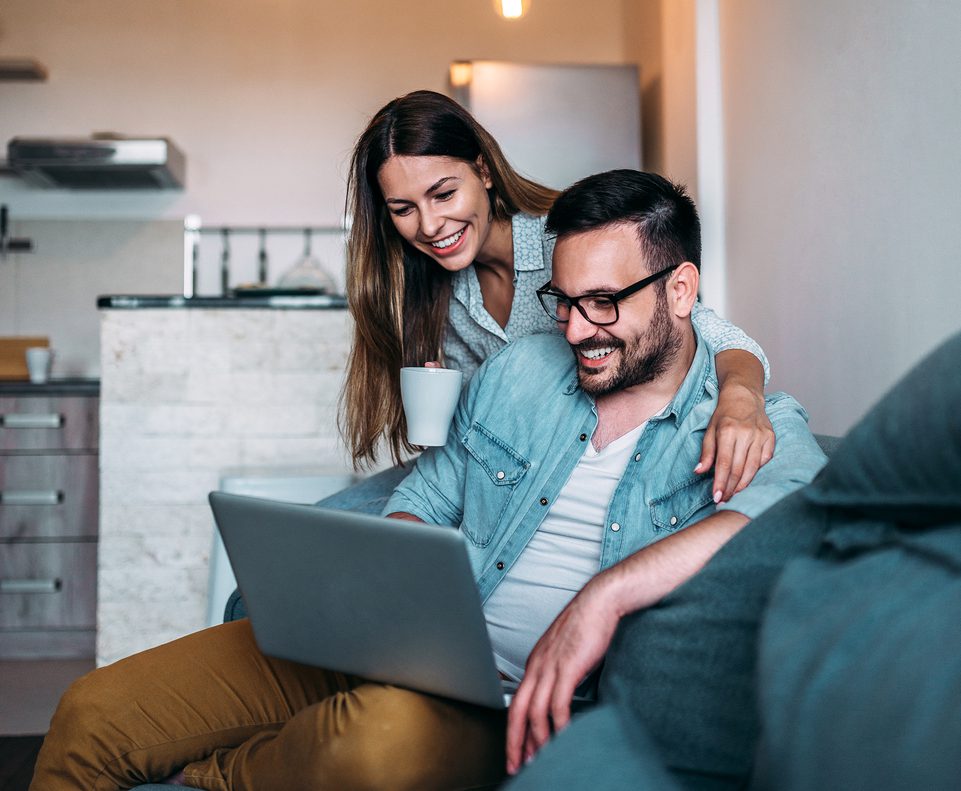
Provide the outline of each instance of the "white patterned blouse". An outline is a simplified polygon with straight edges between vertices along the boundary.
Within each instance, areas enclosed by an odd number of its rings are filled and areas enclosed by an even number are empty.
[[[535,291],[550,279],[554,238],[544,232],[545,218],[518,213],[512,219],[514,263],[514,296],[508,324],[503,329],[485,309],[479,281],[473,265],[453,274],[447,333],[444,344],[445,366],[463,371],[467,381],[486,358],[514,339],[535,333],[556,331],[556,324],[547,315],[539,303]],[[716,353],[731,349],[743,349],[757,356],[764,368],[766,384],[770,376],[769,364],[760,346],[740,329],[697,301],[691,315],[702,336]]]

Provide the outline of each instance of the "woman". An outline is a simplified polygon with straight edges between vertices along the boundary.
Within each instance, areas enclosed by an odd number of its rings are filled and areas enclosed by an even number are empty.
[[[249,787],[296,788],[319,777],[334,788],[423,787],[421,773],[428,772],[433,788],[500,781],[504,739],[501,713],[263,656],[257,648],[248,621],[240,620],[204,630],[100,669],[73,684],[60,703],[38,759],[33,788],[54,791],[85,788],[122,788],[149,778],[206,788]],[[356,331],[344,397],[344,430],[357,463],[375,461],[382,440],[396,461],[414,449],[405,442],[398,368],[439,359],[471,375],[485,357],[514,337],[556,329],[538,305],[534,289],[549,279],[552,244],[543,234],[543,218],[556,193],[517,175],[505,161],[495,141],[463,110],[440,94],[418,92],[392,102],[375,117],[356,145],[350,186],[354,218],[349,251],[348,290]],[[719,498],[743,486],[773,449],[773,433],[763,417],[762,366],[752,354],[730,350],[717,356],[724,383],[718,411],[699,468],[708,469],[717,444],[719,459],[734,459],[732,474],[719,483]],[[696,322],[714,343],[732,333],[740,338],[733,346],[751,345],[742,334],[703,309]],[[382,492],[404,471],[395,469],[366,483]],[[722,426],[726,420],[740,426],[731,433]]]
[[[553,241],[543,233],[544,219],[558,193],[525,178],[511,168],[493,137],[455,101],[431,91],[417,91],[390,102],[376,114],[354,148],[348,196],[353,220],[348,247],[347,292],[356,327],[343,398],[342,429],[356,465],[375,462],[384,444],[396,464],[415,450],[406,440],[399,384],[399,368],[437,360],[470,376],[486,357],[516,337],[556,329],[537,302],[535,289],[549,280]],[[767,372],[763,351],[748,336],[698,303],[692,319],[715,352],[720,389],[718,408],[706,432],[698,472],[707,472],[715,462],[715,498],[725,500],[745,487],[774,451],[774,435],[764,411],[763,387]],[[375,512],[406,471],[394,468],[320,504]]]

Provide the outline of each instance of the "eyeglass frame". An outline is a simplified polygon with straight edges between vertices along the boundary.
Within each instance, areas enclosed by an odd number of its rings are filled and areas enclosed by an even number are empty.
[[[562,324],[568,323],[569,319],[560,319],[552,313],[544,302],[544,296],[550,295],[565,301],[569,308],[576,308],[585,320],[595,326],[611,326],[619,321],[619,301],[633,295],[681,266],[680,262],[659,271],[616,292],[584,294],[574,298],[550,289],[551,280],[535,291],[542,307],[551,319]],[[614,309],[614,320],[607,322],[597,322],[588,317],[586,310],[580,304],[581,299],[599,297],[606,298],[611,301]]]

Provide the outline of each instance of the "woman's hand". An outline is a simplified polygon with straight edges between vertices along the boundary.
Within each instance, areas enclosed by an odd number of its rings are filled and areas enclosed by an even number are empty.
[[[774,431],[765,411],[763,388],[763,370],[754,355],[738,350],[730,350],[717,355],[717,366],[720,388],[717,406],[705,433],[700,460],[694,471],[698,473],[706,472],[714,466],[713,496],[716,503],[726,501],[750,484],[758,470],[773,457],[776,439]]]

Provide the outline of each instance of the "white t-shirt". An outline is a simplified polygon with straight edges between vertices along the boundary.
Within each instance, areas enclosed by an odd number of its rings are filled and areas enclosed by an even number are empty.
[[[543,521],[527,546],[485,603],[484,610],[498,670],[514,680],[521,680],[530,651],[560,612],[574,596],[599,570],[602,537],[608,507],[646,422],[598,451],[588,441],[583,455]]]

